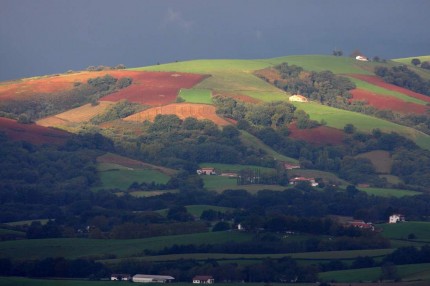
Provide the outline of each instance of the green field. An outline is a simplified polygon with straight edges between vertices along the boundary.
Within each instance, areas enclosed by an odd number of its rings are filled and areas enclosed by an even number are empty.
[[[221,172],[237,172],[241,170],[248,169],[258,169],[262,172],[273,172],[276,170],[273,168],[264,167],[253,165],[247,165],[231,164],[211,163],[201,163],[200,166],[202,168],[211,167],[215,169],[218,173]]]
[[[333,281],[345,283],[364,281],[378,281],[381,274],[381,267],[375,267],[373,268],[367,268],[350,270],[334,271],[326,272],[319,275],[320,279],[324,281]],[[430,280],[430,263],[424,264],[400,265],[396,267],[398,275],[405,281]]]
[[[275,151],[271,148],[265,144],[259,139],[248,132],[241,130],[240,138],[242,142],[243,143],[247,146],[260,149],[265,151],[268,155],[272,156],[275,160],[288,162],[291,163],[296,163],[300,162],[296,159],[289,157],[283,155]]]
[[[186,206],[188,212],[192,214],[192,215],[196,217],[200,217],[204,210],[212,210],[225,213],[226,212],[231,212],[235,210],[233,208],[223,207],[208,205],[189,205],[191,206]]]
[[[178,96],[184,100],[185,102],[194,103],[208,104],[212,104],[212,94],[211,90],[207,89],[199,89],[195,88],[197,89],[181,89]]]
[[[398,189],[384,188],[376,188],[370,187],[368,188],[359,188],[361,191],[365,192],[370,195],[372,195],[384,197],[398,197],[411,196],[423,194],[420,192],[409,190]]]
[[[334,108],[312,102],[308,103],[301,103],[295,102],[294,105],[308,113],[313,120],[320,121],[323,119],[327,122],[327,126],[342,130],[347,123],[353,124],[359,131],[366,132],[371,132],[373,129],[378,128],[383,132],[389,133],[394,132],[398,133],[414,141],[416,144],[425,149],[430,150],[430,136],[423,133],[412,128],[404,126],[384,120],[359,113]]]
[[[417,237],[416,240],[421,241],[430,241],[430,222],[407,221],[402,223],[390,224],[383,224],[377,226],[383,229],[382,236],[392,239],[407,239],[408,235],[412,233]]]
[[[232,241],[246,241],[251,239],[252,235],[242,232],[209,232],[205,233],[201,233],[182,235],[154,237],[143,239],[115,240],[111,239],[88,239],[72,238],[50,239],[16,240],[18,241],[0,241],[0,258],[29,259],[33,259],[51,257],[64,257],[68,259],[73,259],[83,257],[89,257],[102,259],[108,257],[115,257],[122,258],[138,256],[142,256],[145,249],[156,250],[175,244],[201,244],[202,242],[209,243],[220,243]]]
[[[31,223],[35,222],[39,222],[43,225],[47,223],[48,223],[49,219],[38,219],[34,220],[27,220],[19,221],[9,222],[5,224],[12,226],[16,226],[31,225]]]
[[[147,169],[130,168],[118,164],[110,163],[99,163],[97,167],[102,184],[101,186],[97,187],[97,189],[115,189],[126,190],[133,182],[142,183],[150,183],[152,182],[164,184],[171,178],[157,170]]]

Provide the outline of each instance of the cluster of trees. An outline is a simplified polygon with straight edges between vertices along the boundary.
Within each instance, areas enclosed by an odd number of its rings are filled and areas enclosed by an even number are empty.
[[[299,94],[326,105],[333,106],[343,106],[348,104],[348,99],[352,97],[348,91],[355,88],[355,85],[352,81],[345,77],[335,75],[329,71],[316,72],[312,71],[306,71],[302,68],[294,65],[289,66],[287,62],[274,67],[279,73],[281,80],[277,80],[273,83],[278,87],[293,94]]]
[[[426,80],[421,77],[415,72],[411,70],[405,65],[396,66],[389,68],[381,66],[375,68],[376,75],[380,76],[385,81],[392,84],[409,89],[418,93],[424,94],[425,95],[430,96],[430,81]]]
[[[131,85],[132,79],[127,77],[117,79],[107,74],[102,77],[88,79],[87,83],[76,83],[73,89],[53,94],[38,94],[25,98],[5,100],[0,103],[0,111],[2,116],[18,119],[22,123],[28,123],[41,118],[66,111],[72,108],[75,108],[88,103],[97,104],[97,100],[101,97]]]
[[[124,69],[127,67],[123,64],[119,64],[113,67],[101,65],[97,66],[88,66],[86,70],[89,71],[96,71],[113,70],[119,70]]]
[[[94,117],[90,120],[91,123],[96,125],[100,124],[104,122],[111,121],[129,116],[142,110],[143,106],[139,104],[130,102],[126,100],[122,100],[112,106],[102,114],[100,114]]]
[[[428,61],[421,62],[421,60],[417,58],[415,58],[411,60],[411,63],[415,66],[419,66],[424,69],[430,70],[430,62]]]

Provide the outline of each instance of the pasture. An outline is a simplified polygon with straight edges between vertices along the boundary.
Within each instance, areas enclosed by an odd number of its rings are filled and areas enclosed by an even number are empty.
[[[193,103],[212,104],[212,93],[210,90],[206,89],[200,89],[194,88],[196,89],[181,89],[178,96],[186,102],[191,103]]]
[[[204,210],[213,210],[215,211],[224,213],[228,212],[232,212],[235,210],[232,208],[227,207],[223,207],[208,205],[188,205],[190,206],[186,206],[188,212],[192,214],[192,215],[196,217],[200,217]]]
[[[375,267],[371,268],[367,268],[347,270],[325,272],[319,274],[320,279],[324,281],[334,281],[338,282],[347,283],[365,281],[378,281],[381,274],[381,267]],[[401,277],[402,281],[430,280],[430,263],[425,264],[400,265],[396,266],[398,275]],[[418,284],[421,285],[427,285],[425,284]]]
[[[131,184],[135,182],[140,183],[149,183],[153,182],[156,183],[163,184],[167,183],[170,177],[163,173],[158,170],[149,169],[133,168],[127,167],[122,165],[110,163],[99,163],[97,166],[98,173],[100,177],[102,184],[101,186],[97,187],[97,189],[115,189],[126,190]]]
[[[71,238],[47,239],[22,240],[10,241],[0,241],[0,258],[29,259],[39,259],[49,257],[63,257],[68,259],[85,258],[103,259],[115,257],[120,258],[143,256],[145,249],[154,250],[159,250],[175,244],[189,244],[214,243],[212,244],[234,241],[240,242],[250,240],[253,236],[247,233],[230,231],[231,232],[210,232],[181,235],[154,237],[142,239],[115,240],[111,239],[93,239]]]
[[[383,197],[398,197],[398,198],[406,196],[411,196],[423,194],[420,192],[409,190],[400,189],[386,188],[376,188],[370,187],[368,188],[358,188],[362,191],[365,192],[369,195],[373,195]]]
[[[355,157],[360,158],[364,158],[369,160],[373,163],[372,164],[376,170],[377,173],[391,173],[391,169],[393,162],[389,152],[388,151],[378,150],[374,150],[376,151],[372,151],[360,154]]]
[[[382,235],[390,239],[407,239],[409,234],[414,234],[417,241],[430,241],[430,222],[408,221],[402,223],[390,224],[382,224],[377,226],[383,229]]]
[[[291,163],[298,163],[298,160],[281,154],[275,151],[259,139],[248,132],[241,130],[240,137],[242,143],[246,145],[254,148],[258,148],[264,151],[269,155],[273,157],[275,160],[288,162]]]

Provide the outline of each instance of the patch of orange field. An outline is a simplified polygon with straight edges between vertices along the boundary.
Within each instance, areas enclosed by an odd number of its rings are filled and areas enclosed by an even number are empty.
[[[405,88],[399,87],[395,85],[384,82],[380,77],[375,76],[371,75],[355,74],[349,74],[347,75],[369,83],[386,89],[389,90],[398,92],[427,102],[430,102],[430,97],[419,93],[414,92]]]
[[[222,92],[218,92],[214,94],[214,97],[219,96],[223,96],[230,97],[237,100],[247,103],[252,103],[254,104],[262,102],[261,100],[254,98],[251,97],[246,95],[233,93]]]
[[[254,72],[254,74],[267,80],[269,83],[274,84],[275,82],[276,81],[283,80],[280,75],[279,71],[274,68],[264,68],[266,69],[259,70]]]
[[[165,174],[170,176],[176,173],[176,170],[154,165],[147,163],[122,156],[110,153],[107,153],[103,155],[98,157],[97,158],[97,162],[100,163],[110,163],[119,165],[131,168],[141,168],[154,169],[159,171]]]
[[[188,117],[193,117],[200,120],[207,119],[212,121],[216,124],[222,126],[228,125],[230,123],[217,115],[215,111],[215,107],[211,105],[201,104],[180,103],[176,103],[163,106],[155,107],[148,109],[125,118],[124,120],[129,121],[135,121],[140,122],[149,121],[153,121],[158,114],[162,114],[165,115],[169,114],[173,114],[177,115],[180,119],[184,119]]]
[[[360,89],[355,89],[350,91],[352,96],[352,101],[364,101],[371,106],[382,110],[386,109],[401,113],[406,113],[425,114],[430,108],[427,106],[401,100],[394,97],[373,93],[372,92]]]
[[[64,144],[65,142],[71,135],[70,133],[61,130],[44,127],[34,124],[21,124],[14,120],[6,118],[0,117],[0,131],[5,133],[11,140],[20,141],[25,141],[30,142],[34,144]]]
[[[77,108],[69,110],[65,112],[56,115],[41,119],[36,122],[39,125],[49,127],[47,126],[54,127],[64,126],[70,123],[78,123],[87,122],[97,115],[101,114],[107,110],[110,106],[115,103],[109,102],[101,102],[97,105],[93,106],[91,104],[87,104]]]
[[[298,129],[295,123],[293,123],[288,126],[288,128],[291,132],[290,137],[296,139],[305,141],[312,144],[319,145],[341,145],[344,138],[344,132],[340,130],[333,128],[325,126],[319,126],[314,128],[308,129]]]

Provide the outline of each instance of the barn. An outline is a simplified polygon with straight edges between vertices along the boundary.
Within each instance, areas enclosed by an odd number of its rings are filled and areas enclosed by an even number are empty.
[[[132,277],[132,281],[134,282],[143,283],[168,283],[172,282],[175,278],[171,276],[159,275],[151,275],[141,274],[137,274]]]

